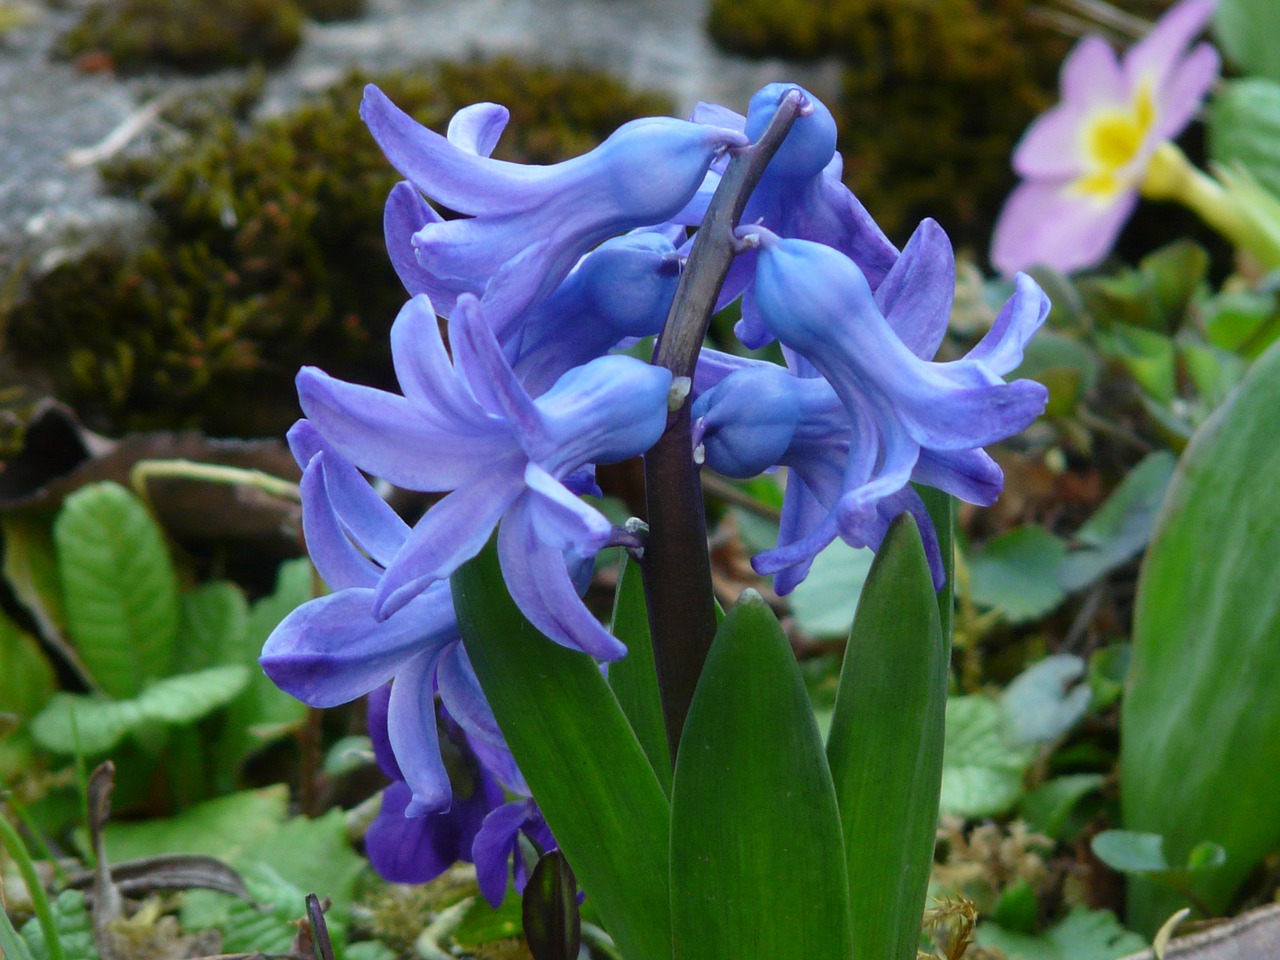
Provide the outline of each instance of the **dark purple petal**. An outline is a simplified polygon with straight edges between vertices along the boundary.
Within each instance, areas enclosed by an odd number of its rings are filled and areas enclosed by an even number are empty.
[[[403,775],[396,760],[390,743],[387,722],[387,718],[391,687],[389,683],[374,689],[368,694],[366,711],[367,727],[372,743],[376,761],[384,774],[392,780],[404,780]]]
[[[384,880],[393,883],[416,884],[429,882],[443,873],[469,851],[460,832],[449,819],[449,814],[432,814],[411,818],[406,816],[406,810],[412,801],[412,792],[404,781],[393,782],[384,792],[379,813],[365,835],[366,852],[373,868]]]
[[[485,819],[475,838],[472,848],[472,858],[475,865],[479,887],[486,900],[495,910],[503,903],[511,871],[511,860],[514,855],[519,861],[520,855],[518,840],[521,827],[536,814],[536,805],[529,799],[504,805],[492,811]]]

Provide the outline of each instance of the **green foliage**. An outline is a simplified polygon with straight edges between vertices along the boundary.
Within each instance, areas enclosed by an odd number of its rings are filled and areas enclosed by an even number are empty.
[[[1040,526],[1029,525],[1006,532],[992,539],[968,558],[971,598],[981,605],[998,609],[1009,622],[1016,623],[1037,619],[1055,608],[1066,596],[1057,579],[1057,571],[1066,556],[1066,548],[1060,539]]]
[[[1280,8],[1268,0],[1220,0],[1216,9],[1214,25],[1216,36],[1228,58],[1247,73],[1280,80],[1280,54],[1271,40],[1280,30]]]
[[[943,638],[932,582],[919,533],[908,515],[893,523],[868,574],[844,660],[827,751],[839,805],[847,864],[853,928],[853,955],[914,960],[935,842],[944,735],[943,727],[950,645]]]
[[[1037,744],[1051,742],[1066,733],[1085,715],[1091,704],[1092,690],[1084,678],[1087,666],[1080,658],[1069,654],[1059,654],[1046,657],[1033,664],[1011,682],[1004,691],[1001,700],[1008,721],[1011,739],[1017,744]]]
[[[850,902],[836,793],[798,665],[777,620],[758,594],[747,592],[724,618],[711,647],[688,713],[676,763],[671,812],[671,894],[675,956],[726,960],[748,956],[801,956],[815,960],[842,960],[851,954]]]
[[[629,654],[609,668],[608,681],[639,740],[665,792],[670,797],[672,765],[649,628],[641,567],[633,561],[624,559],[617,586],[611,628],[612,634],[626,644]]]
[[[398,179],[357,116],[363,87],[371,80],[420,121],[441,130],[456,109],[483,99],[508,105],[512,121],[495,155],[507,160],[550,162],[587,151],[626,119],[665,112],[670,105],[656,96],[634,93],[603,75],[585,70],[557,70],[500,59],[485,63],[451,64],[383,76],[353,74],[291,114],[238,126],[219,104],[204,110],[179,103],[173,122],[189,124],[191,139],[170,151],[117,162],[103,174],[119,191],[145,200],[158,216],[154,237],[139,251],[101,249],[33,281],[30,295],[7,316],[8,343],[20,362],[47,370],[58,390],[91,424],[111,430],[199,426],[216,435],[279,435],[296,417],[296,399],[287,373],[312,362],[341,377],[382,386],[392,385],[386,333],[406,296],[386,256],[381,224],[384,198]]]
[[[147,681],[166,674],[171,666],[178,625],[178,593],[176,577],[162,533],[141,502],[117,483],[103,483],[85,487],[68,497],[54,525],[54,537],[69,631],[79,655],[102,690],[113,697],[130,697],[139,693]]]
[[[837,539],[816,555],[808,576],[795,589],[789,597],[791,611],[801,629],[807,634],[816,637],[846,637],[854,619],[862,589],[872,564],[873,552],[867,549],[856,549]]]
[[[50,904],[54,931],[61,948],[57,953],[51,951],[41,925],[35,917],[21,927],[20,933],[35,960],[56,960],[60,956],[65,956],[66,960],[99,960],[99,954],[94,942],[92,918],[86,906],[84,891],[67,889],[61,892]]]
[[[1147,944],[1143,938],[1125,929],[1110,911],[1074,907],[1064,920],[1049,929],[1040,937],[1011,932],[989,923],[980,925],[976,941],[982,946],[1000,949],[1009,960],[1112,960],[1143,949]]]
[[[1280,570],[1274,561],[1280,514],[1272,487],[1258,480],[1280,472],[1280,451],[1274,442],[1280,408],[1280,348],[1272,347],[1255,365],[1237,391],[1199,430],[1174,474],[1140,578],[1134,618],[1133,660],[1121,728],[1123,822],[1125,829],[1163,835],[1170,862],[1184,861],[1194,846],[1206,840],[1221,844],[1229,856],[1223,868],[1195,881],[1193,887],[1211,910],[1222,910],[1247,874],[1280,840],[1280,708],[1273,691],[1280,672]],[[1179,905],[1172,897],[1142,882],[1131,887],[1130,918],[1136,928],[1151,931]]]
[[[952,697],[946,704],[946,731],[942,772],[940,807],[943,812],[968,817],[992,816],[1009,810],[1017,803],[1023,792],[1025,774],[1035,755],[1034,747],[1015,743],[1007,716],[998,703],[985,696]]]
[[[1120,830],[1107,830],[1096,835],[1091,842],[1093,852],[1106,864],[1116,870],[1145,877],[1177,887],[1186,883],[1194,873],[1216,869],[1226,862],[1226,852],[1220,845],[1209,842],[1200,843],[1191,849],[1183,865],[1170,864],[1163,851],[1164,839],[1161,835]]]
[[[1223,165],[1240,164],[1273,193],[1280,193],[1280,83],[1273,80],[1252,78],[1228,82],[1213,101],[1209,122],[1209,153],[1214,162]]]
[[[229,665],[156,680],[135,698],[111,700],[104,697],[57,693],[31,725],[32,734],[41,746],[60,753],[80,753],[91,756],[107,752],[129,733],[148,731],[154,725],[186,725],[201,719],[231,701],[249,682],[249,671],[242,665]]]
[[[636,960],[654,960],[671,955],[671,926],[668,841],[670,810],[658,778],[608,684],[590,658],[560,646],[540,635],[516,608],[505,587],[493,541],[452,577],[453,596],[463,640],[477,675],[513,753],[556,838],[623,955]]]
[[[140,71],[160,66],[198,73],[257,62],[276,63],[291,54],[300,42],[303,14],[294,0],[220,0],[214,4],[200,0],[96,0],[84,12],[80,20],[62,39],[63,52],[71,57],[95,51],[107,54],[117,68],[127,71]]]
[[[1100,788],[1107,779],[1103,774],[1069,774],[1047,781],[1024,796],[1019,807],[1019,817],[1034,831],[1054,839],[1062,838],[1070,816],[1077,805],[1084,797]]]
[[[9,714],[25,720],[36,715],[55,689],[56,681],[54,670],[37,642],[4,614],[0,612],[0,662],[5,665],[0,674],[0,714]]]

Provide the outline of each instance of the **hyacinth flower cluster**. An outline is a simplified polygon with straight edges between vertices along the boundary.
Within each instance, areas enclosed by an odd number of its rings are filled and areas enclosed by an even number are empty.
[[[1044,410],[1046,390],[1030,380],[1005,381],[1049,309],[1042,291],[1024,275],[987,336],[960,360],[937,362],[956,282],[950,245],[939,225],[927,220],[899,253],[840,179],[834,120],[822,103],[793,85],[770,84],[752,98],[746,115],[704,104],[689,121],[655,117],[626,124],[588,155],[550,166],[521,166],[490,156],[508,119],[503,107],[482,103],[459,112],[443,137],[419,125],[370,87],[361,114],[390,161],[407,178],[389,196],[384,224],[390,256],[410,297],[391,329],[398,393],[359,386],[305,367],[296,380],[304,418],[289,435],[302,476],[303,515],[308,551],[333,592],[298,609],[268,638],[261,664],[278,686],[312,706],[325,707],[372,695],[371,727],[383,768],[394,781],[368,842],[373,863],[393,879],[427,879],[456,857],[475,861],[485,895],[500,899],[511,853],[521,878],[520,831],[544,851],[553,845],[461,641],[449,581],[494,538],[506,589],[524,617],[548,639],[604,666],[628,653],[581,600],[600,550],[619,545],[642,557],[658,591],[688,578],[653,571],[663,554],[660,534],[636,523],[617,528],[582,496],[597,493],[595,467],[643,456],[650,474],[650,524],[667,504],[658,476],[671,464],[696,480],[696,459],[733,478],[786,467],[786,499],[778,545],[754,560],[784,594],[802,580],[817,553],[835,538],[876,549],[899,513],[915,515],[937,589],[945,569],[933,527],[910,483],[931,485],[973,503],[990,504],[1002,487],[1000,469],[981,448],[1023,430]],[[700,348],[712,307],[740,298],[742,347],[780,342],[787,366]],[[368,477],[436,497],[420,518],[408,525],[378,496]],[[657,334],[654,363],[618,352]],[[705,541],[699,500],[680,535]],[[668,603],[649,595],[656,635]],[[722,194],[741,200],[726,228]]]

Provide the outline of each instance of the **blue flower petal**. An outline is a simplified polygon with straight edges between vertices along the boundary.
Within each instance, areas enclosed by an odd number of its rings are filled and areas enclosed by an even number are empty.
[[[264,671],[280,689],[313,707],[329,707],[353,701],[391,679],[413,658],[457,639],[457,625],[447,583],[421,593],[402,615],[380,623],[373,618],[373,589],[350,588],[307,602],[290,613],[275,629],[265,643],[260,661]]]
[[[356,549],[342,527],[326,489],[325,476],[325,453],[314,456],[304,472],[300,487],[303,513],[303,526],[307,550],[320,575],[331,589],[340,591],[350,587],[373,588],[377,584],[381,569]]]
[[[376,590],[373,613],[380,619],[391,617],[431,584],[448,578],[462,563],[479,554],[497,522],[523,490],[523,462],[516,456],[494,464],[482,476],[456,489],[430,508],[412,529],[403,546],[385,572]]]
[[[498,544],[499,556],[504,579],[515,603],[534,626],[550,639],[571,649],[576,649],[602,660],[617,660],[626,654],[626,647],[606,630],[584,606],[567,568],[564,552],[543,542],[537,532],[537,522],[531,514],[537,509],[532,497],[521,497],[504,519],[499,529]]]
[[[389,739],[398,763],[413,794],[404,815],[411,817],[447,810],[452,803],[452,791],[438,741],[433,679],[441,649],[435,648],[424,652],[398,670],[392,684],[387,717]]]
[[[875,291],[875,300],[890,327],[907,348],[920,359],[931,360],[946,334],[955,292],[955,262],[950,240],[935,220],[925,219],[917,228],[904,248],[900,257]]]

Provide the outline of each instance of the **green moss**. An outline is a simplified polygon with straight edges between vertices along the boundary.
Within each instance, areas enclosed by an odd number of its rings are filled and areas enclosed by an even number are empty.
[[[71,57],[94,52],[106,53],[119,70],[134,71],[160,66],[198,73],[258,62],[277,63],[292,53],[300,41],[303,11],[291,0],[97,0],[84,11],[81,20],[62,38],[63,51]]]
[[[901,242],[926,215],[939,220],[957,243],[986,247],[997,212],[1015,182],[1008,159],[1027,123],[1055,101],[1059,66],[1072,41],[1038,16],[1043,4],[1029,0],[714,0],[707,27],[715,40],[727,49],[751,56],[837,57],[845,63],[840,101],[831,105],[841,128],[847,181],[890,235]],[[1125,5],[1134,13],[1151,17],[1168,7],[1172,0],[1136,0]]]
[[[365,12],[367,5],[366,0],[299,0],[301,7],[306,14],[316,20],[323,22],[344,20],[357,18]]]
[[[356,112],[367,76],[351,75],[321,97],[286,116],[238,126],[215,109],[179,105],[169,118],[191,122],[194,144],[180,152],[131,159],[103,172],[119,192],[144,198],[158,216],[153,240],[134,254],[104,249],[42,277],[6,319],[9,344],[18,362],[44,366],[66,400],[94,427],[110,430],[195,426],[219,435],[276,435],[298,415],[291,380],[300,364],[315,363],[338,376],[390,387],[392,380],[385,336],[406,295],[389,264],[382,237],[382,204],[398,177],[369,136]],[[625,120],[670,109],[660,98],[631,92],[606,76],[586,71],[557,71],[504,59],[486,63],[454,64],[374,78],[394,101],[425,123],[440,130],[457,108],[483,99],[509,104],[513,119],[496,155],[526,162],[551,162],[588,150]]]

